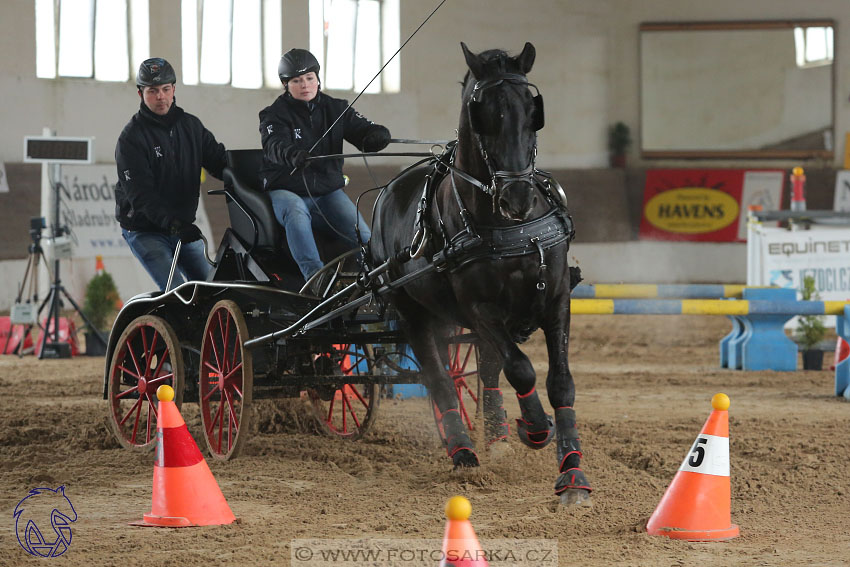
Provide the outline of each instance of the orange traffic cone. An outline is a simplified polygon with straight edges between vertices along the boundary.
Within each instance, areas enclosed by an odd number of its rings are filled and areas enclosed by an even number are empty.
[[[96,263],[95,270],[96,274],[99,274],[103,272],[105,268],[104,269],[103,257],[100,255],[96,255]]]
[[[197,445],[189,432],[181,415],[173,400],[175,390],[167,385],[162,385],[157,390],[158,401],[156,458],[154,466],[152,508],[151,512],[143,516],[143,520],[132,525],[171,527],[180,527],[230,524],[236,520]]]
[[[471,512],[471,504],[467,499],[461,496],[456,496],[449,499],[445,508],[447,520],[442,548],[442,559],[439,567],[489,567],[487,560],[471,524],[468,519]]]
[[[718,392],[712,399],[713,410],[656,509],[647,523],[647,532],[651,535],[659,535],[692,541],[708,541],[730,539],[739,536],[739,527],[731,523],[731,494],[729,464],[728,409],[730,402],[727,395]]]

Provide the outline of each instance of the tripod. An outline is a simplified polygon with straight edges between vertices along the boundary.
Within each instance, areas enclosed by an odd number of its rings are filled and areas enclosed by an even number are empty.
[[[20,325],[24,327],[24,331],[21,336],[20,341],[15,350],[20,358],[29,352],[32,348],[25,350],[25,343],[37,321],[38,314],[42,311],[46,302],[42,302],[36,311],[35,306],[38,302],[38,293],[39,263],[42,261],[49,275],[50,271],[41,243],[41,231],[46,220],[42,217],[35,217],[30,220],[30,235],[33,241],[28,250],[28,257],[23,279],[12,309],[10,332],[1,352],[6,352],[13,335],[14,326]],[[25,302],[24,297],[25,291],[28,291]]]
[[[44,305],[48,305],[48,313],[39,353],[39,359],[48,358],[69,358],[71,354],[70,344],[59,341],[60,311],[62,301],[60,294],[69,302],[91,332],[105,347],[107,342],[62,285],[60,275],[60,262],[56,244],[58,239],[68,232],[67,227],[60,225],[60,220],[61,183],[57,180],[54,185],[54,200],[55,210],[54,223],[52,227],[54,246],[54,266],[52,282],[49,292],[39,309],[39,316]],[[48,340],[51,330],[53,334],[52,339],[48,344]]]

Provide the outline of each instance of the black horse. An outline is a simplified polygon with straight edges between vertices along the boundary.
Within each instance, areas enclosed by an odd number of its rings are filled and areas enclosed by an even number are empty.
[[[527,42],[520,56],[512,57],[500,50],[491,50],[475,55],[460,43],[469,69],[463,82],[458,138],[434,163],[409,170],[391,183],[378,199],[373,220],[372,257],[376,264],[393,256],[395,251],[411,248],[412,261],[392,263],[388,277],[392,281],[433,264],[437,268],[424,277],[404,282],[391,298],[406,321],[408,338],[442,417],[448,452],[456,468],[478,466],[479,460],[459,414],[456,394],[445,368],[448,337],[457,325],[473,329],[481,337],[479,371],[485,387],[483,399],[487,443],[506,439],[508,427],[498,382],[501,369],[516,392],[522,413],[516,427],[523,443],[540,450],[556,436],[559,473],[555,488],[565,504],[589,501],[590,487],[580,467],[581,450],[573,405],[576,392],[568,364],[571,276],[573,286],[580,275],[568,267],[567,256],[572,227],[561,187],[547,174],[535,168],[537,130],[544,125],[542,98],[526,77],[535,59],[535,47]],[[518,347],[536,328],[544,329],[550,365],[546,384],[555,419],[545,413],[535,388],[535,373],[531,363]]]

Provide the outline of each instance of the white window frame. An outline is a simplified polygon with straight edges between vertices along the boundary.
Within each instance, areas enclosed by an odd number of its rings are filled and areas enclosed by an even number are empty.
[[[78,78],[112,82],[123,82],[135,80],[135,72],[141,62],[149,57],[149,0],[111,0],[107,2],[92,0],[35,0],[36,77],[48,79]],[[101,18],[111,15],[111,19],[107,22]],[[119,26],[122,18],[125,26]]]
[[[270,88],[279,88],[280,82],[277,73],[277,65],[281,54],[282,36],[282,0],[181,0],[182,62],[184,85],[215,85],[249,89]]]
[[[834,26],[799,26],[794,28],[794,33],[796,53],[796,60],[798,68],[805,68],[831,65],[834,60]],[[823,49],[815,48],[816,44],[821,44]]]
[[[398,49],[400,44],[400,0],[309,0],[309,38],[310,50],[320,62],[320,79],[324,88],[331,90],[373,93],[396,93],[400,91],[400,66],[399,57],[393,58],[383,71],[367,88],[367,84]],[[367,33],[363,33],[363,29],[378,30],[378,39]],[[335,34],[334,26],[347,25]],[[368,13],[368,19],[364,20],[362,13]]]

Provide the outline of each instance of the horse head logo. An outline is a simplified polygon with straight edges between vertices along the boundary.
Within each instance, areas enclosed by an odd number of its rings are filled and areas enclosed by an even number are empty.
[[[71,524],[77,520],[77,514],[71,502],[65,494],[65,485],[55,489],[45,488],[34,488],[16,506],[13,516],[16,520],[16,536],[21,547],[32,555],[39,557],[56,557],[62,555],[69,547],[72,539]],[[48,517],[54,534],[43,533],[36,521],[44,528]]]

